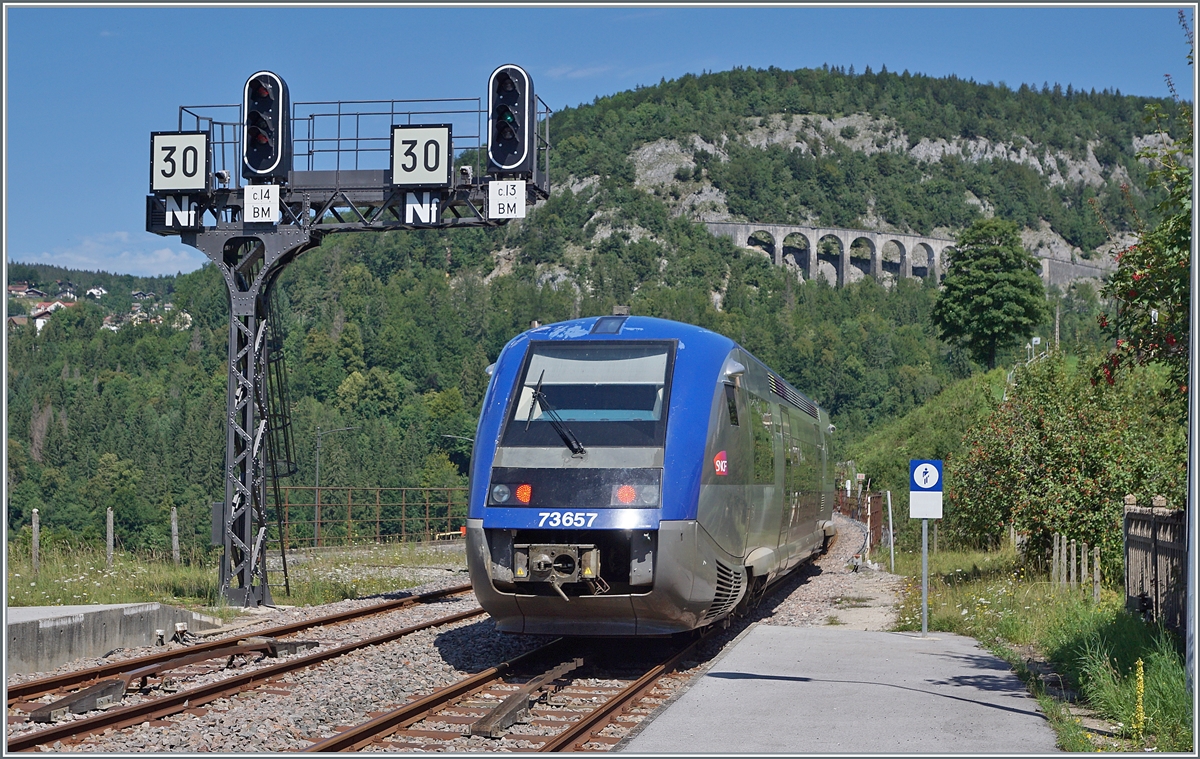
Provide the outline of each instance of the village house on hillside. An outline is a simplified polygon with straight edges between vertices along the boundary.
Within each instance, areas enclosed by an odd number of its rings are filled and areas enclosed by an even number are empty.
[[[102,287],[96,286],[86,290],[86,296],[91,297],[98,299],[109,292]]]
[[[10,316],[7,321],[10,327],[17,327],[26,325],[32,318],[36,329],[39,333],[54,312],[78,305],[72,301],[66,302],[59,300],[54,301],[45,301],[34,304],[29,315],[18,315]]]
[[[20,298],[47,298],[47,293],[37,288],[32,286],[27,282],[18,282],[9,285],[7,289],[9,297]]]
[[[57,291],[55,297],[56,299],[77,301],[76,289],[76,285],[68,280],[56,280],[56,285]]]

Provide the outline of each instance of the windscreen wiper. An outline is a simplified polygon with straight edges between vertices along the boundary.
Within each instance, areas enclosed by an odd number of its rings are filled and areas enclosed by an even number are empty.
[[[529,414],[527,419],[526,430],[528,430],[536,408],[539,404],[545,412],[552,427],[575,457],[586,455],[586,450],[541,391],[542,381],[544,377],[544,369],[533,391]]]

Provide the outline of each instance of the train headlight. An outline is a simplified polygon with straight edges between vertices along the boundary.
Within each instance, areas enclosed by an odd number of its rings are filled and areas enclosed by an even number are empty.
[[[496,484],[491,490],[492,500],[497,503],[504,503],[508,501],[511,496],[511,490],[507,485],[501,484]]]
[[[632,485],[625,484],[616,486],[614,488],[611,504],[616,505],[631,505],[638,499],[638,490]]]
[[[532,489],[530,484],[521,484],[516,489],[515,495],[518,501],[523,504],[529,504],[531,500]]]
[[[642,504],[652,506],[658,504],[659,496],[657,485],[647,485],[640,488],[640,500]]]

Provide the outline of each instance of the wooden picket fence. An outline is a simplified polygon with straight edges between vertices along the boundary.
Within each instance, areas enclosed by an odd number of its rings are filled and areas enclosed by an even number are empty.
[[[1151,507],[1137,506],[1135,496],[1126,496],[1124,512],[1124,538],[1126,607],[1132,611],[1140,612],[1148,619],[1161,622],[1182,636],[1186,633],[1186,574],[1187,558],[1186,535],[1187,523],[1185,510],[1166,508],[1166,500],[1160,496],[1154,496]]]

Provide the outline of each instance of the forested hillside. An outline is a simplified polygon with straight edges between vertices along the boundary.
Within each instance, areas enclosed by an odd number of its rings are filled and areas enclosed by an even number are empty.
[[[837,429],[835,457],[879,424],[918,407],[949,384],[978,370],[965,354],[941,344],[928,318],[938,292],[934,283],[908,279],[885,286],[867,278],[840,290],[774,266],[765,256],[709,234],[698,218],[827,223],[953,234],[981,214],[1010,218],[1029,230],[1048,224],[1054,235],[1088,255],[1105,239],[1086,198],[1097,197],[1111,226],[1130,223],[1118,185],[1145,172],[1132,154],[1150,129],[1139,117],[1146,100],[1117,94],[1008,88],[906,74],[771,70],[692,75],[555,114],[554,194],[525,220],[500,229],[337,235],[295,261],[281,278],[280,295],[299,470],[292,484],[312,485],[316,428],[358,427],[329,437],[322,443],[321,484],[373,486],[449,485],[463,482],[471,444],[448,435],[471,438],[490,364],[506,341],[531,324],[604,313],[623,303],[637,313],[696,323],[736,339],[831,411]],[[128,547],[164,546],[169,508],[178,506],[193,546],[207,545],[209,504],[222,496],[228,305],[222,278],[210,264],[197,272],[148,283],[111,279],[122,292],[147,284],[192,316],[191,328],[129,324],[115,332],[100,328],[115,299],[57,312],[43,330],[9,327],[9,528],[19,530],[39,507],[44,530],[99,540],[107,505],[117,513],[118,533]],[[1050,296],[1060,308],[1062,342],[1076,351],[1099,344],[1096,292],[1086,285]],[[10,264],[9,280],[55,276],[86,285],[97,275],[81,272],[50,273]],[[1149,200],[1133,191],[1130,200],[1146,216]]]

